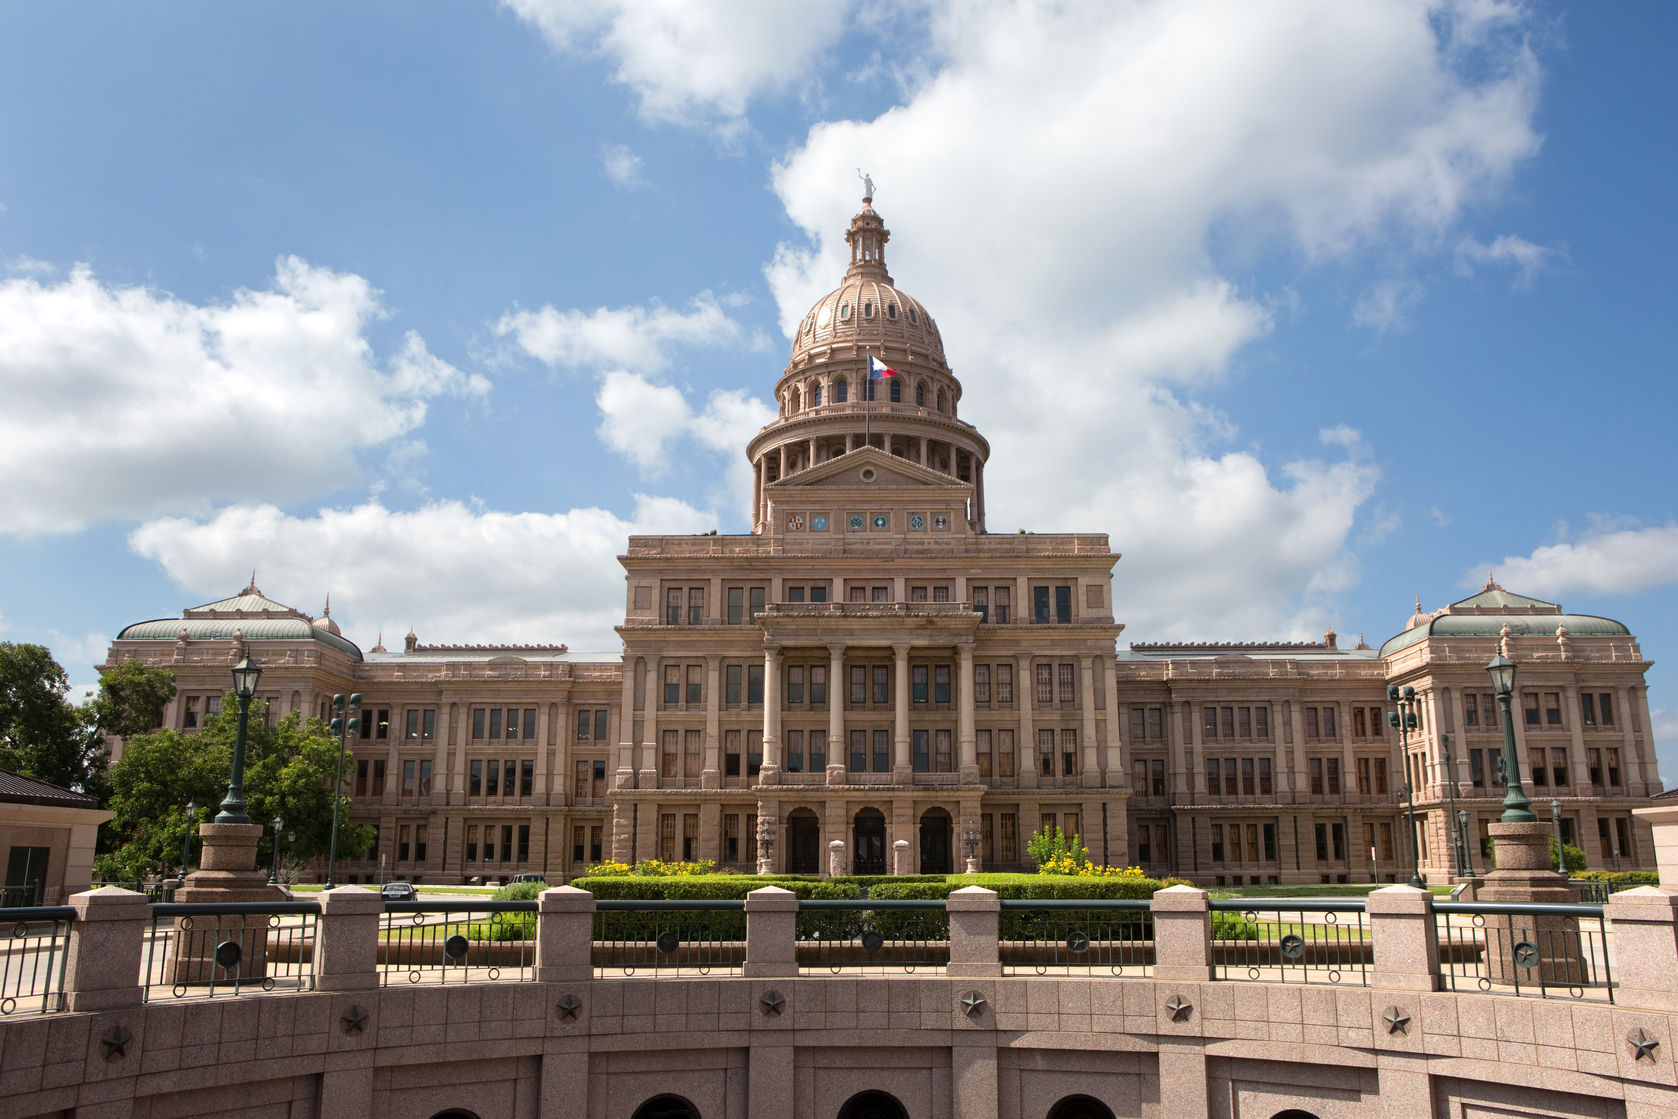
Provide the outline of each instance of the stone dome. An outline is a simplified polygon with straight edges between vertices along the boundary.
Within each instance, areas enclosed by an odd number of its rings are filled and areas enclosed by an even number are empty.
[[[891,236],[868,199],[853,218],[845,238],[851,247],[851,262],[841,285],[818,300],[799,323],[788,365],[797,368],[812,357],[836,350],[859,353],[866,349],[883,356],[888,351],[896,357],[906,356],[945,365],[943,343],[935,321],[918,301],[895,287],[884,263],[884,246]]]

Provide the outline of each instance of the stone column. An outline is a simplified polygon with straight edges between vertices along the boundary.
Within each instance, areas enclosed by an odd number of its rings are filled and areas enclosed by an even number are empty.
[[[893,874],[901,876],[914,874],[914,869],[911,864],[911,844],[905,839],[898,839],[893,842],[894,860]]]
[[[1400,884],[1371,891],[1366,902],[1374,964],[1372,986],[1417,991],[1435,991],[1440,987],[1438,938],[1432,907],[1432,893]]]
[[[796,958],[796,918],[798,899],[790,890],[769,886],[750,891],[746,897],[745,908],[747,916],[746,947],[743,975],[748,978],[777,977],[794,977],[799,973]]]
[[[912,780],[912,764],[910,756],[909,704],[909,644],[894,644],[895,666],[894,695],[895,707],[893,749],[893,781],[902,785]]]
[[[534,977],[539,982],[585,983],[593,978],[591,951],[595,899],[591,893],[574,887],[564,886],[543,891],[538,898],[537,939],[534,964]]]
[[[1587,794],[1590,790],[1582,723],[1582,709],[1577,684],[1566,684],[1563,690],[1564,715],[1570,728],[1569,757],[1569,792],[1584,790]]]
[[[143,1000],[139,976],[151,908],[144,895],[112,886],[71,895],[67,902],[75,911],[75,919],[71,922],[63,982],[68,1011],[98,1011],[140,1006]]]
[[[835,839],[828,844],[829,853],[828,876],[833,877],[839,877],[844,875],[845,862],[844,857],[845,844],[843,840]]]
[[[1108,786],[1121,789],[1129,786],[1130,777],[1123,760],[1125,726],[1121,718],[1118,695],[1116,657],[1103,657],[1106,664],[1105,685],[1107,710],[1106,723],[1106,774],[1104,783]]]
[[[999,956],[999,930],[1000,900],[994,891],[974,886],[950,892],[947,904],[949,919],[949,962],[945,973],[952,978],[996,977],[1001,975]]]
[[[766,646],[765,654],[763,710],[763,761],[759,776],[759,784],[778,784],[782,768],[780,735],[781,729],[781,689],[779,676],[780,658],[778,646]]]
[[[1210,910],[1206,891],[1186,886],[1174,886],[1155,892],[1150,903],[1154,926],[1155,955],[1154,982],[1206,982],[1212,978]]]
[[[618,789],[635,788],[634,730],[633,726],[635,657],[626,649],[622,661],[622,673],[620,707],[618,714],[619,738],[615,784]]]
[[[1096,736],[1095,691],[1093,664],[1093,655],[1085,654],[1080,657],[1080,684],[1082,707],[1082,759],[1080,763],[1080,783],[1085,787],[1100,786],[1100,776]]]
[[[721,655],[706,656],[706,716],[703,769],[701,776],[701,787],[707,789],[720,788],[720,753]]]
[[[316,989],[338,991],[373,989],[378,986],[379,927],[384,903],[378,894],[355,886],[342,886],[320,893],[319,898],[321,916],[316,936],[315,951]]]
[[[1561,917],[1487,914],[1484,931],[1488,975],[1495,984],[1538,983],[1565,986],[1581,983],[1588,976],[1582,956],[1582,945]],[[1577,901],[1564,876],[1550,869],[1549,841],[1553,826],[1547,819],[1523,823],[1492,823],[1488,828],[1495,845],[1496,868],[1485,876],[1485,885],[1476,889],[1476,901],[1551,904],[1564,904]],[[1539,963],[1530,970],[1515,963],[1513,946],[1524,941],[1534,944],[1539,950]]]
[[[450,795],[458,786],[448,764],[448,751],[452,705],[439,702],[437,707],[438,725],[434,728],[435,740],[433,744],[434,781],[431,803],[437,806],[447,805],[451,799]]]
[[[636,764],[638,771],[637,782],[638,788],[649,789],[658,787],[658,752],[659,748],[657,712],[661,695],[661,657],[648,655],[645,659],[647,667],[643,695],[642,728]]]
[[[1038,772],[1033,715],[1034,683],[1031,672],[1032,662],[1030,654],[1018,654],[1016,658],[1015,698],[1019,717],[1019,740],[1016,745],[1016,774],[1020,788],[1036,788],[1038,784]]]
[[[959,669],[958,694],[958,729],[959,771],[960,780],[965,783],[979,781],[976,747],[973,646],[969,644],[958,645]]]
[[[831,644],[827,646],[830,656],[828,675],[828,716],[829,720],[826,780],[828,784],[843,784],[847,779],[848,743],[845,739],[844,706],[846,684],[844,680],[844,644]]]

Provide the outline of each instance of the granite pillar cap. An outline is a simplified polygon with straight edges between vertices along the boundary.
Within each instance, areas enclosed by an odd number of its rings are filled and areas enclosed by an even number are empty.
[[[963,911],[1000,911],[1000,897],[995,891],[979,886],[969,886],[950,892],[947,901],[947,909],[952,912]]]
[[[1172,886],[1157,891],[1152,895],[1151,908],[1157,911],[1205,912],[1209,910],[1208,892],[1191,886]]]
[[[765,911],[795,911],[798,907],[798,898],[791,890],[773,886],[764,886],[749,892],[745,900],[746,912]]]
[[[1431,912],[1433,896],[1430,890],[1400,884],[1388,886],[1373,891],[1366,897],[1366,912],[1372,914],[1413,914]]]
[[[384,900],[380,894],[357,886],[347,885],[323,891],[318,895],[322,916],[337,916],[378,914],[384,912]]]
[[[71,895],[66,902],[76,910],[76,921],[81,922],[108,920],[126,920],[143,919],[149,916],[150,904],[144,894],[112,886],[107,886]]]
[[[591,892],[569,885],[550,888],[538,894],[538,911],[542,913],[563,912],[592,911],[596,908],[596,899]]]

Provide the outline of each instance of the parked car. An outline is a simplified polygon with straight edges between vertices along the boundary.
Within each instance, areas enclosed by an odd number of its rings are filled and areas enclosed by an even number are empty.
[[[417,892],[412,884],[407,882],[389,882],[382,886],[380,892],[383,899],[387,901],[412,901],[417,900]]]

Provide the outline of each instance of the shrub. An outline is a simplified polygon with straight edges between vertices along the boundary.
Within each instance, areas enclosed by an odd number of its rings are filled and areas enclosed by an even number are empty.
[[[522,901],[535,900],[542,891],[548,888],[545,883],[528,881],[504,885],[495,890],[491,897],[491,901]]]
[[[1240,914],[1227,912],[1216,912],[1212,914],[1211,936],[1214,941],[1255,941],[1259,939],[1259,927],[1257,923],[1244,917]]]

